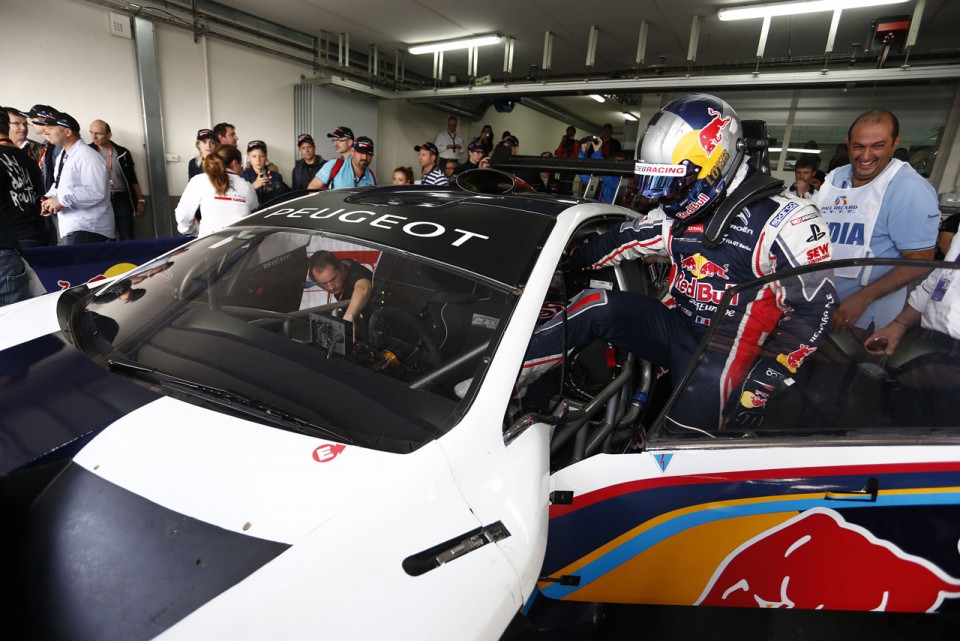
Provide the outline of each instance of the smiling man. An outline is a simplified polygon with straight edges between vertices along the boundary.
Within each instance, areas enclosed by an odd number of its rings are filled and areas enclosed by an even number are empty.
[[[828,225],[823,239],[833,241],[833,259],[873,257],[892,258],[933,259],[940,215],[937,194],[933,187],[908,164],[892,157],[901,139],[899,122],[894,114],[886,110],[874,109],[861,114],[850,127],[847,139],[850,164],[836,168],[828,175],[815,199]],[[906,284],[927,270],[905,267],[875,267],[848,267],[837,270],[835,279],[841,303],[834,316],[834,328],[843,331],[853,326],[865,328],[872,322],[879,328],[890,323],[903,307],[906,297]]]

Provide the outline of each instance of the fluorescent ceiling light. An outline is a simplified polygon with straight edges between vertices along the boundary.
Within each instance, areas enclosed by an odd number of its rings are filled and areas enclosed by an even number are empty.
[[[908,0],[804,0],[806,1],[782,2],[719,9],[717,16],[722,21],[728,21],[801,14],[860,8],[902,3]]]
[[[630,121],[638,121],[637,117],[632,114],[628,112],[623,112],[623,116],[625,120]]]
[[[415,55],[443,51],[462,49],[468,49],[476,47],[498,44],[504,39],[498,34],[490,34],[481,36],[423,44],[410,47],[408,50],[410,54]]]
[[[787,153],[814,154],[820,154],[821,150],[802,148],[787,148]],[[782,147],[769,147],[768,150],[770,152],[778,152],[782,151]]]
[[[597,94],[592,94],[588,96],[599,103],[603,103],[605,102],[605,98],[601,95]]]

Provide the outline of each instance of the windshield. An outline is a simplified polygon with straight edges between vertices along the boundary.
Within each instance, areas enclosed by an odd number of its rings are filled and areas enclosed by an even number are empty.
[[[481,378],[517,297],[483,280],[416,257],[313,231],[256,228],[221,232],[199,240],[139,268],[126,277],[96,290],[78,305],[71,319],[78,346],[97,363],[175,398],[277,427],[392,452],[409,452],[444,433],[459,421],[471,398],[460,398],[458,383]]]

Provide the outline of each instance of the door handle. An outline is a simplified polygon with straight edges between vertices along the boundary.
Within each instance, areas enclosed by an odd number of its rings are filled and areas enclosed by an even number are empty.
[[[871,477],[866,480],[863,490],[846,492],[842,491],[827,491],[824,496],[826,500],[849,501],[853,501],[876,502],[879,490],[879,480],[875,477]]]

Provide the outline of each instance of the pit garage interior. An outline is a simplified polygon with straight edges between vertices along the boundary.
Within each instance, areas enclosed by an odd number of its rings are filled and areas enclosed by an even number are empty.
[[[270,144],[270,158],[287,177],[298,155],[296,135],[311,132],[324,158],[334,155],[325,134],[344,124],[376,141],[372,170],[384,184],[395,166],[418,166],[413,146],[436,138],[450,115],[458,116],[460,134],[469,142],[488,123],[497,139],[506,130],[517,136],[524,156],[554,150],[569,124],[579,135],[597,134],[607,122],[626,151],[634,153],[646,122],[663,105],[684,93],[707,92],[725,99],[742,117],[767,121],[772,174],[792,183],[794,162],[804,153],[817,153],[825,168],[855,117],[869,108],[888,108],[898,116],[909,162],[936,187],[944,213],[960,213],[960,3],[948,0],[915,0],[842,9],[831,3],[820,11],[768,18],[722,19],[721,11],[759,4],[748,0],[611,0],[591,4],[576,0],[490,0],[468,3],[415,0],[361,0],[352,4],[325,0],[229,0],[7,0],[0,29],[7,70],[3,105],[51,104],[74,115],[83,127],[95,118],[110,122],[114,140],[132,150],[148,212],[136,221],[138,238],[174,236],[173,209],[185,186],[197,129],[225,121],[235,125],[242,145],[257,138]],[[730,612],[702,608],[608,607],[602,638],[698,639],[960,639],[960,622],[934,621],[919,615],[816,615],[782,611]],[[416,45],[495,35],[493,43],[432,53],[413,53]],[[573,621],[569,638],[581,638]]]

